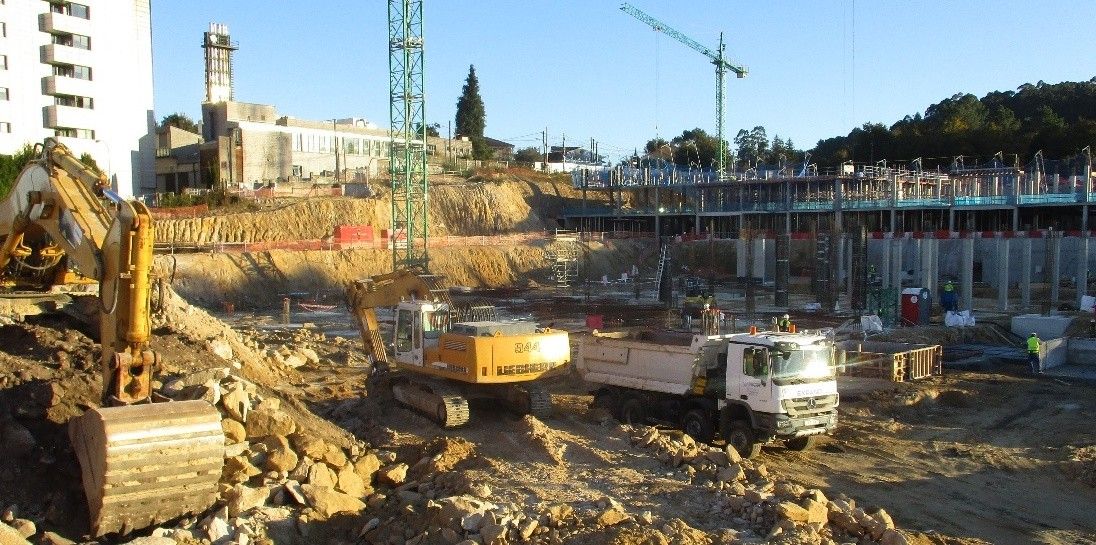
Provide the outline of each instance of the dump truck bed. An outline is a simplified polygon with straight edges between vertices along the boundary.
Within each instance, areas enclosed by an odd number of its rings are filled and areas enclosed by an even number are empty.
[[[719,353],[725,354],[726,336],[714,336],[696,335],[680,332],[654,330],[623,331],[574,336],[575,366],[581,377],[588,382],[679,395],[687,393],[691,388],[699,360],[703,369],[718,363]]]

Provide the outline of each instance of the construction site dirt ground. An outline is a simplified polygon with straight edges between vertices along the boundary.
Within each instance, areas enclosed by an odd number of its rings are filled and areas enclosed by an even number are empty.
[[[946,536],[999,543],[1096,544],[1096,427],[1096,389],[1093,384],[1029,377],[1023,366],[1006,366],[992,372],[953,372],[921,381],[902,383],[843,377],[839,427],[833,436],[824,438],[814,450],[798,453],[776,446],[765,448],[759,460],[788,480],[832,494],[844,493],[868,505],[885,506],[902,528]],[[690,486],[658,481],[665,469],[628,454],[626,438],[606,415],[590,409],[589,388],[574,376],[553,381],[555,417],[544,421],[550,435],[536,449],[528,448],[529,429],[519,417],[487,406],[474,404],[472,425],[461,429],[444,431],[379,392],[360,397],[366,374],[337,366],[304,369],[300,393],[323,416],[356,415],[363,425],[352,432],[397,448],[426,442],[436,434],[469,439],[491,463],[490,485],[521,497],[530,496],[546,500],[572,499],[612,490],[630,502],[664,517],[679,517],[698,529],[713,531],[720,525]],[[501,309],[527,309],[531,317],[558,316],[561,324],[575,325],[576,306],[550,303],[554,297],[526,293],[498,298]],[[629,322],[660,318],[665,313],[653,305],[638,306],[601,301],[597,308],[611,316],[630,316]],[[276,320],[259,317],[271,331],[277,330]],[[341,319],[327,316],[328,326],[336,329]],[[918,328],[907,328],[904,334],[917,336]]]

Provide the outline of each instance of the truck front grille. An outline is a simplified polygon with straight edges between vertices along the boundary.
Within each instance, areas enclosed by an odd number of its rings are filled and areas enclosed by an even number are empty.
[[[839,397],[835,394],[830,395],[826,395],[793,399],[785,399],[781,402],[784,409],[789,416],[793,418],[803,417],[832,411],[836,404]]]

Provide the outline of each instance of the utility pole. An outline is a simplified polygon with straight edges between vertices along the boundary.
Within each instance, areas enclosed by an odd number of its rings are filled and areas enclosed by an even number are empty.
[[[452,121],[450,120],[447,125],[448,126],[447,133],[447,141],[446,156],[448,161],[451,162],[452,160]]]
[[[542,142],[544,157],[543,170],[548,171],[548,153],[549,155],[548,145],[547,126],[542,133]]]
[[[563,172],[566,172],[566,139],[565,134],[562,134],[562,151],[561,156],[562,168],[561,166]]]
[[[337,132],[337,121],[334,117],[332,120],[333,135],[332,142],[332,147],[335,159],[335,181],[340,183],[340,167],[339,152]]]

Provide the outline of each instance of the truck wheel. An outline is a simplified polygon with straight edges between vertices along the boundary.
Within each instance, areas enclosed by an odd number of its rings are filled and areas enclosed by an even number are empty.
[[[714,427],[710,417],[708,411],[701,409],[692,409],[684,415],[683,420],[682,429],[696,441],[702,443],[708,443],[714,438]]]
[[[756,442],[754,431],[747,421],[737,420],[730,423],[727,433],[726,441],[737,450],[742,457],[748,459],[757,456],[760,452],[762,445]]]
[[[596,392],[593,399],[592,407],[606,410],[613,414],[618,414],[618,397],[614,392],[607,390],[601,390]]]
[[[631,397],[624,401],[620,408],[618,417],[621,422],[633,426],[646,425],[647,416],[646,409],[643,400],[635,397]]]
[[[817,443],[817,435],[811,435],[809,436],[796,437],[785,441],[786,448],[793,451],[804,451],[812,448]]]

